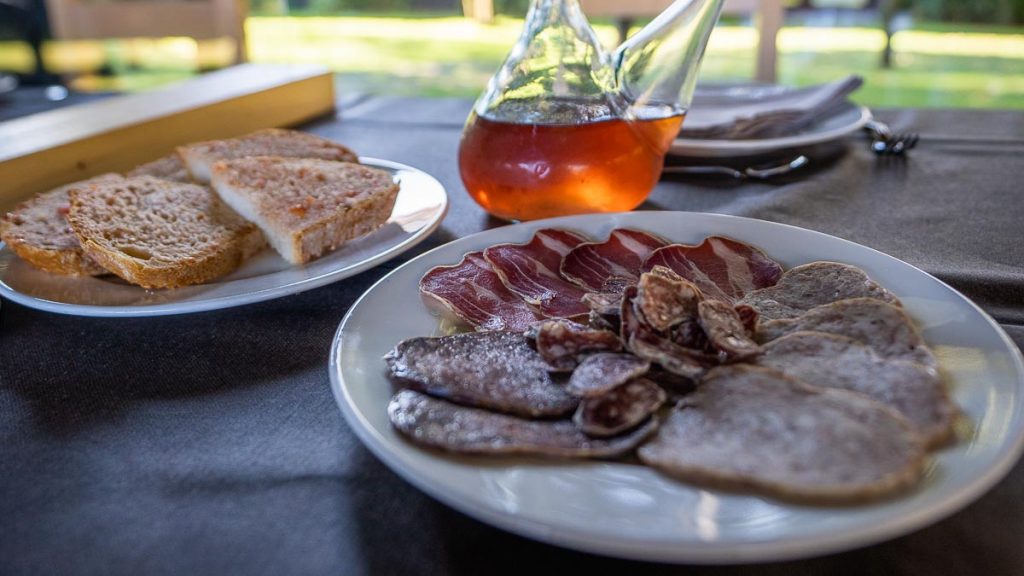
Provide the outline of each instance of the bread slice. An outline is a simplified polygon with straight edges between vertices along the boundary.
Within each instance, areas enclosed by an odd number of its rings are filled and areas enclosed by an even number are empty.
[[[193,181],[180,157],[177,153],[173,153],[150,162],[138,166],[125,174],[126,177],[145,176],[152,176],[167,180],[186,183],[191,183]]]
[[[111,173],[63,186],[36,196],[20,204],[0,219],[0,238],[20,257],[36,267],[49,272],[73,276],[94,276],[109,273],[100,264],[85,255],[66,218],[70,205],[69,191],[74,188],[87,188],[93,184],[122,181],[121,175]]]
[[[233,271],[241,262],[264,246],[266,242],[257,228],[234,213],[207,187],[164,180],[149,176],[140,176],[121,181],[94,185],[87,191],[73,190],[68,219],[86,254],[123,279],[147,288],[170,288],[209,281]]]
[[[244,217],[255,223],[261,228],[273,247],[287,260],[296,264],[304,263],[355,238],[366,234],[382,226],[390,216],[396,200],[399,187],[390,173],[357,164],[321,160],[272,157],[252,157],[214,164],[212,185],[222,199]]]
[[[232,139],[195,143],[178,148],[178,152],[194,180],[203,183],[210,182],[212,165],[217,161],[256,156],[272,156],[298,158],[313,158],[346,162],[358,162],[358,156],[346,147],[334,142],[308,133],[283,129],[267,129],[254,132],[247,135]]]

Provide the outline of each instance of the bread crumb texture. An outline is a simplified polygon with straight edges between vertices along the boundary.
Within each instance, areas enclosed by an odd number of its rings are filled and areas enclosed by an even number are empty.
[[[239,212],[260,225],[274,247],[287,259],[296,263],[306,262],[353,239],[371,232],[384,224],[391,215],[399,188],[391,174],[385,171],[356,164],[321,160],[272,157],[253,157],[217,163],[213,169],[213,184],[218,193]]]
[[[265,242],[256,227],[233,212],[207,187],[163,180],[152,176],[139,176],[121,181],[95,185],[86,191],[72,190],[68,219],[85,252],[109,270],[128,281],[149,288],[169,288],[204,282],[230,273],[247,257],[260,249]]]
[[[60,187],[38,195],[18,205],[0,219],[0,238],[20,257],[36,267],[49,272],[73,276],[92,276],[106,274],[107,270],[85,254],[67,219],[70,206],[70,191],[76,189],[86,190],[96,184],[122,181],[121,175],[110,173]]]

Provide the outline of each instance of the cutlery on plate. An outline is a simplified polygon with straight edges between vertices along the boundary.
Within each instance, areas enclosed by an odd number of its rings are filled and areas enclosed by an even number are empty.
[[[803,155],[798,155],[779,164],[753,166],[739,169],[721,165],[697,166],[668,166],[663,169],[663,174],[721,174],[742,180],[749,179],[755,179],[762,180],[792,172],[810,163],[809,158]]]

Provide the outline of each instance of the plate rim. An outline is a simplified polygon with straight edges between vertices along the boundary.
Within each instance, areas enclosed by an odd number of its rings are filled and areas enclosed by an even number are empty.
[[[785,149],[825,143],[842,138],[858,130],[874,118],[868,107],[847,101],[851,108],[859,113],[858,119],[848,124],[827,131],[764,139],[728,140],[710,140],[687,138],[676,138],[670,146],[669,155],[687,157],[714,157],[730,155],[753,155]]]
[[[356,310],[377,288],[405,269],[456,242],[468,243],[496,229],[490,229],[454,240],[417,256],[393,270],[369,287],[349,308],[339,325],[332,340],[328,366],[332,393],[348,425],[364,445],[393,472],[431,497],[473,518],[504,530],[542,542],[599,555],[645,561],[704,564],[740,564],[808,558],[867,546],[905,535],[944,519],[973,503],[1007,475],[1024,452],[1024,425],[1018,429],[1016,436],[992,466],[961,487],[953,495],[932,507],[920,509],[896,518],[887,518],[883,524],[837,534],[823,533],[814,538],[787,543],[773,540],[746,542],[740,547],[734,543],[704,542],[697,546],[680,547],[676,542],[674,550],[665,550],[663,545],[653,541],[640,542],[604,540],[598,543],[584,535],[561,532],[540,521],[504,513],[492,508],[475,506],[461,500],[455,492],[416,476],[356,410],[341,373],[340,355],[347,325]],[[960,299],[980,315],[1008,349],[1020,385],[1024,388],[1024,355],[1002,327],[986,312],[971,300],[941,280],[915,266],[878,250],[840,237],[793,225],[746,217],[722,214],[678,211],[658,211],[662,213],[681,213],[708,217],[758,222],[827,237],[856,246],[892,262],[898,262],[931,279]],[[561,225],[566,221],[611,215],[582,215],[547,219],[512,225],[527,228]],[[1018,404],[1024,403],[1024,395],[1020,395]]]
[[[440,226],[447,214],[450,204],[447,190],[441,182],[431,174],[418,168],[390,160],[361,156],[359,162],[368,166],[416,172],[418,176],[428,178],[434,182],[441,193],[440,209],[432,220],[401,242],[349,268],[331,270],[323,274],[289,283],[248,292],[186,302],[167,302],[158,304],[105,306],[93,304],[71,304],[28,295],[18,291],[0,279],[0,296],[22,305],[42,311],[72,316],[122,318],[153,317],[197,313],[225,309],[262,302],[296,294],[330,284],[358,274],[393,259],[424,241]],[[0,241],[0,249],[6,248],[6,244]]]

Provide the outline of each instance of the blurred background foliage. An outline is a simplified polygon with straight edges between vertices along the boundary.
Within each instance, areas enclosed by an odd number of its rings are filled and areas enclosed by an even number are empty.
[[[462,5],[456,0],[289,0],[285,3],[280,0],[253,0],[253,9],[255,14],[278,15],[286,13],[294,15],[323,15],[360,13],[413,12],[460,13]],[[1007,26],[1024,25],[1024,0],[893,0],[897,9],[908,10],[916,18],[925,21],[998,24]],[[879,8],[884,0],[872,2],[868,0],[789,0],[786,4],[792,8],[814,9],[866,9]],[[529,0],[493,0],[496,14],[512,16],[524,16],[529,5]]]
[[[1003,25],[1019,25],[1024,24],[1024,0],[915,0],[904,3],[909,5],[914,15],[920,19],[947,22],[989,23]]]
[[[790,8],[777,40],[779,83],[798,86],[831,81],[852,73],[863,75],[866,83],[853,99],[869,106],[1024,108],[1024,0],[788,0]],[[341,93],[474,97],[481,91],[519,35],[529,0],[494,0],[497,16],[490,24],[463,17],[461,0],[252,0],[251,14],[245,23],[250,61],[274,63],[320,63],[335,71]],[[229,64],[233,45],[230,40],[197,42],[188,38],[46,42],[42,49],[49,68],[79,90],[143,90]],[[725,17],[712,34],[699,82],[751,81],[758,37],[749,17]],[[25,43],[5,38],[0,30],[0,71],[23,73],[32,69],[32,54]],[[881,65],[886,38],[883,23],[889,12],[892,33],[892,66]],[[607,45],[615,44],[616,34],[613,22],[596,20],[593,26]]]

